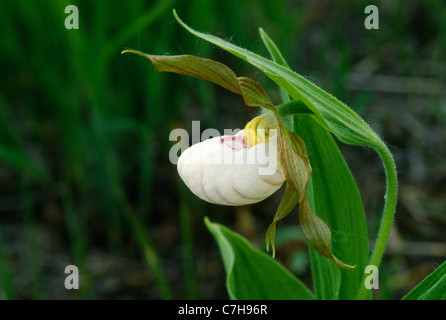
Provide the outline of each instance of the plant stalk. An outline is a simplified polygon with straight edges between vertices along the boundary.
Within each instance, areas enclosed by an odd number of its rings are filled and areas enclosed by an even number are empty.
[[[397,176],[396,167],[392,155],[386,145],[380,140],[374,147],[382,159],[385,170],[386,178],[386,188],[384,209],[380,227],[377,239],[368,264],[375,266],[378,268],[382,260],[389,237],[395,214],[398,193],[397,186]],[[366,299],[368,293],[364,283],[366,275],[364,275],[362,282],[357,294],[356,299],[361,300]]]

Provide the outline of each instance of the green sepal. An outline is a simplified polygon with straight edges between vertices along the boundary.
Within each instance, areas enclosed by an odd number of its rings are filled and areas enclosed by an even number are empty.
[[[257,107],[261,106],[271,110],[275,111],[275,107],[273,107],[270,100],[268,96],[264,90],[259,83],[252,79],[244,77],[239,77],[238,79],[241,89],[243,93],[242,95],[244,99],[245,104],[248,106]]]
[[[306,186],[312,171],[307,155],[306,147],[304,141],[295,133],[287,130],[284,125],[281,125],[280,132],[280,155],[281,163],[285,173],[286,179],[302,198],[306,191]]]
[[[276,226],[277,222],[286,217],[299,203],[300,199],[299,195],[293,187],[292,188],[288,182],[286,186],[285,192],[281,200],[278,208],[276,211],[273,221],[268,228],[266,234],[266,250],[269,251],[269,246],[271,243],[272,253],[272,257],[275,258],[275,236]]]
[[[346,269],[352,269],[356,267],[351,265],[346,264],[338,259],[332,252],[331,247],[331,233],[330,229],[325,222],[312,211],[308,202],[305,196],[300,204],[299,209],[299,219],[302,229],[304,233],[311,243],[316,251],[322,255],[332,260],[335,264],[341,268]]]
[[[235,73],[230,68],[223,64],[216,61],[191,55],[151,55],[135,50],[125,50],[121,53],[134,53],[142,56],[150,60],[159,72],[169,72],[182,74],[210,81],[235,93],[241,95],[241,89]]]
[[[331,252],[331,247],[330,243],[331,235],[329,228],[323,221],[312,212],[306,200],[306,188],[311,172],[311,167],[308,160],[304,141],[296,134],[289,131],[279,120],[280,144],[280,159],[288,183],[295,192],[288,191],[285,198],[277,210],[274,221],[267,230],[266,241],[272,244],[273,256],[275,252],[274,240],[275,228],[277,221],[283,218],[300,202],[299,215],[304,218],[305,224],[301,223],[305,233],[317,251],[323,255],[331,259],[339,266],[345,268],[351,267],[340,262]],[[142,56],[150,60],[159,72],[170,72],[187,75],[210,81],[233,92],[242,96],[247,106],[256,107],[262,106],[270,110],[278,117],[278,111],[273,105],[262,87],[255,80],[244,77],[239,77],[227,66],[219,62],[191,55],[180,55],[168,56],[150,55],[134,50],[125,50],[121,53],[134,53]]]
[[[327,224],[313,212],[307,200],[306,192],[309,179],[312,171],[307,154],[305,143],[296,133],[289,131],[281,125],[281,142],[280,151],[281,163],[288,183],[295,191],[299,198],[299,220],[303,231],[317,252],[333,261],[339,267],[345,269],[351,269],[355,267],[344,263],[337,258],[332,252],[331,247],[331,231]],[[272,230],[276,229],[273,226]]]
[[[121,53],[132,53],[140,55],[151,61],[158,71],[163,72],[169,72],[182,74],[206,80],[214,83],[233,92],[242,96],[246,105],[252,107],[257,107],[261,106],[276,111],[275,107],[273,107],[270,100],[262,87],[255,80],[244,77],[238,77],[228,66],[216,61],[191,55],[175,55],[167,56],[146,54],[136,50],[125,50]]]

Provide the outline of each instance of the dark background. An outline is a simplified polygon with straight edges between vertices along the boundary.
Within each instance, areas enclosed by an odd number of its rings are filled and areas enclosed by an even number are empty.
[[[223,62],[241,76],[252,77],[261,83],[274,101],[278,101],[278,88],[257,70],[240,60],[190,35],[176,23],[171,12],[174,7],[185,22],[197,30],[211,33],[268,57],[257,30],[261,26],[277,44],[292,68],[344,102],[360,114],[389,145],[396,161],[399,174],[399,200],[394,227],[380,272],[380,289],[375,292],[378,299],[398,299],[442,262],[446,255],[446,94],[446,11],[444,1],[252,1],[167,0],[151,1],[48,1],[6,0],[0,6],[0,298],[17,299],[206,299],[227,298],[224,271],[217,247],[203,223],[204,215],[242,234],[260,249],[283,190],[261,203],[245,207],[221,207],[204,203],[187,190],[169,160],[169,132],[177,127],[191,131],[191,120],[201,120],[201,129],[241,128],[257,113],[243,105],[240,97],[204,81],[178,75],[160,73],[144,59],[134,55],[120,55],[124,48],[138,49],[151,54],[193,54]],[[372,244],[376,235],[383,203],[385,177],[380,160],[374,150],[339,144],[359,186],[367,215]],[[297,215],[293,214],[279,224],[277,259],[311,287],[311,279],[306,244],[299,231]],[[80,290],[66,290],[64,268],[72,263],[80,268]],[[364,26],[365,8],[370,2],[379,7],[379,30],[367,30]],[[68,30],[64,27],[65,7],[72,4],[79,8],[79,30]]]

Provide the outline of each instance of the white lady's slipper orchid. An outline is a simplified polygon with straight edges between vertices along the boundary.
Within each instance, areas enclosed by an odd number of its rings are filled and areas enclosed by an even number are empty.
[[[295,132],[289,131],[279,118],[277,110],[262,87],[254,80],[244,77],[239,77],[227,66],[215,61],[190,55],[168,56],[148,55],[136,50],[124,50],[123,53],[128,52],[139,54],[150,60],[159,71],[179,73],[210,81],[237,94],[241,95],[245,104],[250,107],[262,107],[265,112],[248,123],[244,130],[233,136],[225,136],[213,138],[194,145],[184,151],[178,161],[178,171],[180,176],[192,192],[205,201],[223,205],[244,205],[262,201],[279,189],[286,179],[287,183],[284,194],[271,224],[267,231],[266,238],[267,249],[270,243],[274,253],[276,223],[285,217],[299,204],[299,218],[304,233],[318,253],[330,259],[341,268],[349,269],[355,267],[345,264],[334,256],[331,250],[331,231],[324,221],[313,212],[307,200],[307,185],[312,171],[304,142]]]
[[[284,174],[278,157],[277,146],[277,135],[271,135],[276,130],[270,130],[268,140],[258,138],[258,143],[250,147],[246,139],[245,130],[243,130],[232,136],[228,135],[209,139],[191,146],[182,153],[178,161],[177,167],[180,177],[194,194],[205,201],[216,204],[237,206],[255,203],[263,200],[271,195],[279,189],[285,180]]]

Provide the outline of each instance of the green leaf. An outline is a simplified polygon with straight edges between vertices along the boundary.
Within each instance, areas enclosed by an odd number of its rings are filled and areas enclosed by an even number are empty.
[[[418,284],[415,288],[410,291],[407,295],[403,297],[403,300],[446,300],[446,260],[442,265],[435,270]]]
[[[288,184],[295,189],[299,197],[299,219],[302,229],[314,248],[322,255],[332,260],[338,266],[342,268],[349,269],[354,267],[343,262],[334,255],[331,248],[331,233],[330,229],[324,221],[313,211],[308,202],[306,192],[308,182],[312,171],[307,154],[307,150],[304,141],[295,132],[290,132],[282,127],[280,131],[281,137],[281,143],[280,150],[281,162]]]
[[[311,267],[311,270],[313,278],[313,284],[315,299],[320,300],[336,300],[339,298],[339,294],[341,281],[341,269],[334,265],[331,260],[318,254],[316,250],[310,246],[309,251]]]
[[[227,277],[226,282],[228,292],[231,299],[264,300],[284,300],[288,299],[309,300],[314,299],[314,297],[307,287],[276,261],[267,255],[251,247],[247,240],[223,226],[217,223],[213,223],[207,218],[205,218],[205,224],[217,242],[221,253]]]
[[[335,255],[344,262],[357,265],[356,269],[348,270],[341,270],[339,275],[332,264],[324,257],[310,253],[316,299],[353,299],[361,283],[369,252],[367,226],[362,201],[356,183],[335,142],[329,133],[324,129],[310,116],[294,116],[295,129],[305,142],[309,159],[313,170],[307,189],[307,195],[309,203],[315,214],[325,221],[332,231],[332,249]]]
[[[321,287],[317,287],[317,293],[321,299],[334,299],[337,297],[340,283],[340,274],[339,269],[334,267],[329,260],[322,257],[316,258],[315,248],[319,246],[319,252],[334,261],[338,261],[331,251],[331,234],[330,230],[323,221],[312,212],[308,204],[302,204],[299,212],[301,217],[302,229],[308,234],[312,232],[312,229],[306,221],[313,222],[308,217],[312,215],[314,221],[320,221],[322,227],[315,231],[317,237],[318,231],[324,236],[323,228],[328,236],[325,240],[325,245],[327,249],[325,249],[320,244],[316,243],[310,249],[310,254],[312,257],[313,264],[312,268],[313,274],[318,274],[323,280],[314,282]],[[285,117],[289,115],[302,114],[315,115],[303,102],[299,101],[291,100],[287,92],[281,87],[279,87],[284,104],[279,107],[278,113],[282,120],[292,131],[294,128],[294,117]],[[273,60],[280,65],[289,68],[287,63],[277,46],[261,27],[259,30],[262,40],[269,52]],[[268,230],[267,235],[267,243],[268,241],[268,235],[273,245],[276,217],[283,217],[278,215],[281,211],[279,205],[279,209],[274,220],[275,220]],[[307,186],[306,192],[310,191],[312,194],[312,189]],[[281,203],[286,199],[287,191],[286,191]],[[316,260],[320,263],[315,263]]]
[[[273,60],[280,65],[289,68],[289,67],[281,52],[280,51],[277,46],[261,27],[259,29],[260,34],[262,40],[269,52]]]
[[[262,40],[269,52],[273,61],[287,68],[289,68],[287,63],[280,51],[276,45],[271,39],[264,31],[262,28],[259,28],[260,35]],[[287,103],[291,100],[289,96],[288,92],[281,87],[279,86],[280,93],[282,100],[283,103]],[[292,119],[291,117],[286,120],[290,123],[290,127],[292,127]]]
[[[251,64],[259,69],[286,91],[297,101],[303,102],[314,114],[313,118],[325,129],[331,132],[341,141],[348,144],[369,146],[374,148],[382,159],[386,174],[386,194],[382,220],[375,246],[369,260],[368,264],[379,266],[383,256],[394,217],[397,199],[397,179],[395,163],[389,149],[363,119],[344,104],[309,81],[298,74],[279,64],[264,58],[254,53],[223,40],[215,36],[199,32],[191,28],[181,21],[174,10],[174,16],[183,27],[196,36],[216,45]],[[361,280],[359,290],[355,298],[362,299],[370,296],[370,291],[366,289]],[[362,272],[363,268],[358,268],[355,272]],[[334,215],[341,221],[342,216]],[[325,154],[325,149],[320,154]]]
[[[184,23],[178,16],[174,9],[174,16],[181,25],[191,33],[200,38],[216,45],[258,68],[292,96],[295,100],[304,102],[314,113],[318,122],[335,134],[337,138],[343,142],[348,144],[373,146],[380,143],[380,139],[364,120],[347,106],[303,77],[284,66],[256,54],[248,50],[241,48],[218,37],[200,32],[193,29]]]
[[[315,249],[310,246],[310,257],[312,264],[312,272],[314,280],[315,294],[318,299],[338,299],[341,281],[341,272],[339,268],[334,267],[330,260],[315,253]],[[280,117],[285,118],[285,122],[290,118],[294,119],[290,123],[296,123],[294,117],[286,117],[290,115],[308,115],[313,116],[314,114],[303,102],[294,100],[290,101],[289,97],[282,93],[282,96],[285,97],[284,101],[289,102],[279,106],[278,111]],[[271,56],[274,61],[283,66],[288,68],[287,64],[278,48],[275,44],[261,28],[260,30],[261,37]],[[313,186],[312,180],[310,180],[307,187],[307,193],[311,209],[315,208]],[[345,286],[346,282],[344,278],[343,291],[355,293],[359,283],[361,276],[356,275],[357,279],[356,284],[355,283],[346,290]],[[316,132],[311,132],[312,139],[317,139]],[[293,125],[292,130],[298,130],[303,131],[299,125],[298,128]],[[321,144],[328,141],[326,137],[322,137]],[[316,169],[318,173],[316,177],[320,176],[319,168],[317,165]],[[367,258],[367,254],[365,251],[363,255],[363,260]],[[363,212],[361,203],[359,212]],[[329,154],[332,150],[326,148]],[[367,245],[367,239],[362,243]],[[335,198],[340,196],[344,195],[335,195]],[[352,272],[346,273],[351,276]],[[344,162],[341,156],[340,161]],[[354,297],[351,293],[350,298]],[[333,166],[330,163],[328,167]],[[328,139],[332,138],[328,135]],[[365,227],[365,235],[367,231]],[[341,294],[345,298],[346,296]],[[335,145],[335,150],[337,149]]]
[[[290,102],[283,104],[279,106],[278,111],[279,116],[283,118],[288,116],[300,114],[300,115],[304,114],[309,115],[314,115],[314,114],[305,104],[300,101],[291,100]]]
[[[318,216],[313,213],[306,200],[306,187],[311,173],[311,169],[308,160],[304,141],[295,133],[288,131],[283,124],[280,124],[280,159],[288,183],[296,192],[300,201],[299,214],[302,220],[302,228],[316,250],[323,255],[331,259],[339,266],[343,268],[352,268],[335,257],[331,250],[331,233],[329,228]],[[239,77],[228,67],[218,62],[211,60],[189,55],[171,56],[161,56],[145,54],[139,51],[131,50],[124,50],[123,53],[134,53],[149,59],[159,71],[171,72],[188,75],[210,81],[241,95],[247,105],[255,107],[262,106],[272,111],[276,118],[277,110],[271,103],[263,88],[254,80],[243,77]],[[273,256],[275,252],[274,241],[276,219],[267,231],[266,239],[267,243],[271,242],[273,249]],[[276,217],[283,217],[293,209],[287,208],[288,212],[277,211]]]

